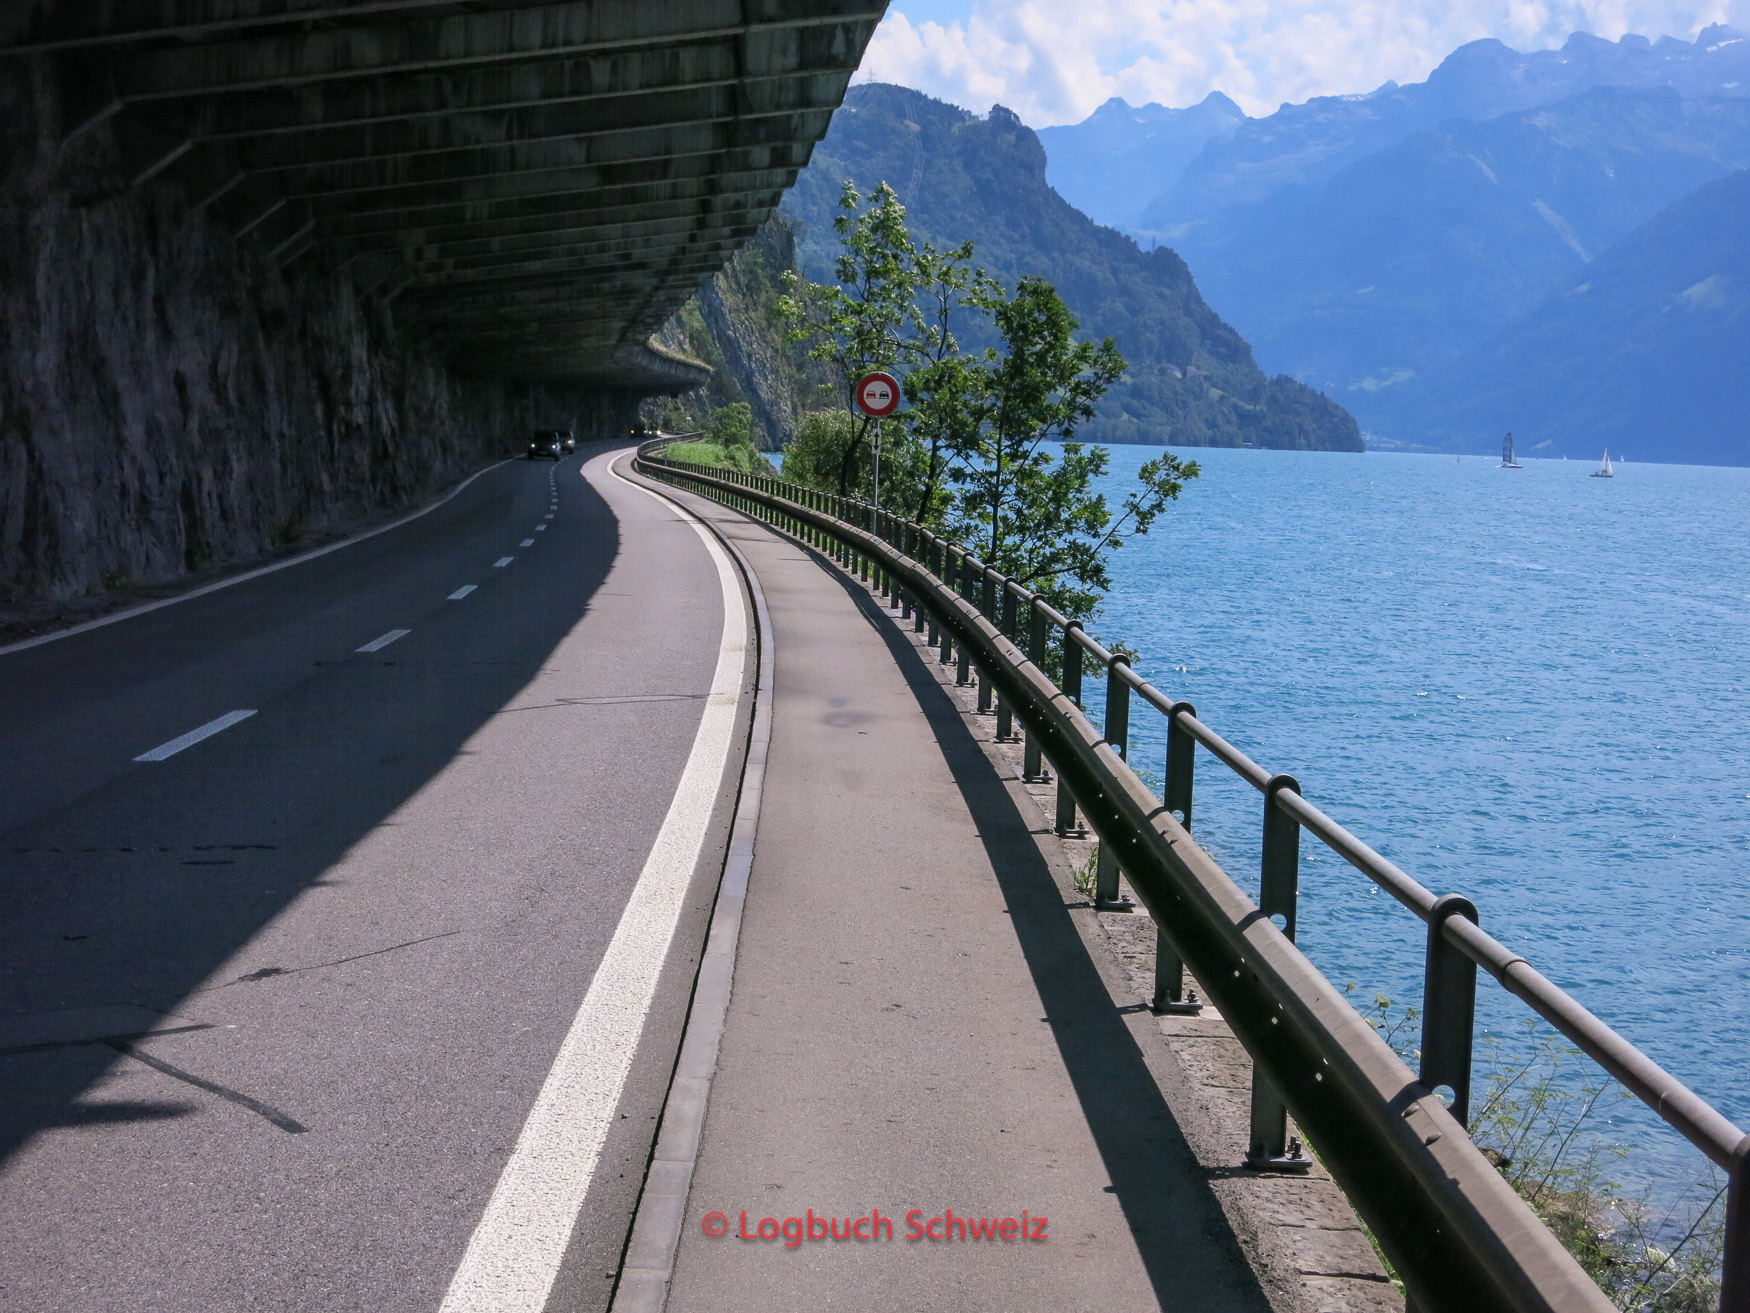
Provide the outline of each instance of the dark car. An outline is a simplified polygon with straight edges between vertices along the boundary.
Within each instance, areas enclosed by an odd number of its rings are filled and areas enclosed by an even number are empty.
[[[566,454],[573,454],[576,449],[576,441],[573,431],[572,430],[555,431],[555,436],[559,439]]]
[[[538,431],[532,437],[528,445],[527,456],[529,460],[550,458],[557,461],[563,458],[563,446],[557,434],[551,431]]]

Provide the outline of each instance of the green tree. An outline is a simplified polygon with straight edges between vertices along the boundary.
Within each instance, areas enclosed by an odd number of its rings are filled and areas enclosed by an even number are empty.
[[[916,252],[898,196],[884,183],[862,198],[853,183],[844,183],[839,202],[841,212],[833,221],[844,251],[835,263],[836,284],[813,284],[787,272],[778,312],[790,326],[791,341],[808,344],[807,356],[828,365],[836,376],[834,387],[841,389],[845,413],[856,420],[845,440],[837,462],[836,489],[841,496],[850,493],[869,440],[872,420],[855,412],[854,386],[863,375],[876,370],[897,370],[908,355],[917,320]]]
[[[1098,400],[1124,373],[1126,363],[1111,337],[1097,345],[1074,339],[1080,324],[1048,281],[1032,276],[1021,278],[1013,296],[987,301],[1004,346],[983,368],[977,439],[950,473],[960,487],[956,526],[964,540],[978,541],[987,562],[1037,592],[1070,617],[1087,619],[1110,584],[1106,558],[1129,537],[1147,533],[1165,507],[1199,471],[1198,465],[1166,453],[1142,465],[1137,487],[1125,495],[1116,514],[1092,484],[1109,468],[1106,449],[1074,441],[1076,428],[1093,418]]]
[[[720,408],[711,415],[706,434],[708,440],[727,449],[738,447],[753,447],[752,432],[752,409],[748,402],[736,402]]]
[[[747,402],[735,402],[712,411],[707,419],[703,436],[697,441],[671,444],[668,450],[670,456],[677,460],[737,469],[747,472],[767,474],[774,473],[773,467],[760,453],[752,438],[752,408]]]
[[[837,489],[839,461],[846,443],[854,437],[862,419],[839,409],[805,412],[798,420],[796,435],[784,450],[783,475],[785,480],[826,491]],[[883,424],[880,469],[880,504],[892,508],[909,508],[918,502],[927,461],[922,447],[899,421],[891,419]],[[860,462],[848,493],[865,501],[875,501],[873,461]]]
[[[902,382],[909,408],[904,417],[911,437],[919,446],[920,465],[917,496],[909,504],[911,517],[921,523],[939,523],[949,502],[945,485],[948,470],[976,446],[986,377],[979,360],[965,356],[951,325],[965,311],[982,314],[1000,299],[1001,287],[980,268],[972,267],[974,244],[969,240],[942,253],[926,242],[913,257],[919,310],[911,353],[913,365]],[[995,360],[995,353],[987,351],[981,359],[986,363]]]
[[[836,486],[838,467],[845,445],[853,439],[858,425],[858,418],[843,409],[806,411],[798,419],[795,436],[784,448],[782,470],[784,480],[825,491]]]
[[[1075,618],[1087,618],[1110,585],[1105,558],[1128,538],[1146,532],[1199,468],[1168,453],[1147,462],[1115,511],[1092,486],[1108,469],[1107,451],[1075,442],[1075,431],[1094,418],[1096,403],[1125,373],[1125,361],[1110,337],[1098,345],[1075,340],[1080,326],[1049,281],[1023,276],[1011,296],[974,264],[970,240],[943,251],[912,241],[898,197],[884,182],[864,198],[847,182],[834,223],[844,251],[835,264],[836,285],[813,284],[788,274],[779,311],[811,358],[831,367],[844,409],[807,415],[784,459],[787,479],[866,500],[874,493],[868,450],[873,421],[854,409],[854,383],[875,368],[898,373],[909,408],[883,425],[881,501],[978,543],[987,559]],[[953,329],[966,312],[991,317],[1002,346],[969,356]]]

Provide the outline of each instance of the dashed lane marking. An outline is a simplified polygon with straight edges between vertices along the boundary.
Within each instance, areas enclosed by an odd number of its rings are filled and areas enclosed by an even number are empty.
[[[370,653],[377,652],[410,633],[410,629],[393,629],[355,650],[360,653]]]
[[[494,564],[494,568],[502,568],[507,566],[514,560],[514,556],[506,556],[497,560]]]
[[[385,524],[331,544],[170,597],[123,609],[102,617],[50,633],[0,646],[0,656],[48,643],[184,602],[319,558],[403,526],[428,514],[449,502],[483,475],[510,462],[502,460],[470,476],[445,495],[416,511]]]
[[[535,539],[531,538],[523,540],[520,544],[521,547],[526,548],[534,545]]]
[[[232,711],[134,758],[135,762],[161,762],[191,746],[257,714],[255,709]]]
[[[475,590],[477,586],[471,584],[462,586],[454,592],[448,595],[447,600],[460,600],[466,597]]]
[[[698,731],[668,812],[614,934],[441,1305],[440,1313],[539,1313],[544,1309],[612,1125],[674,935],[730,758],[750,640],[739,580],[725,551],[702,525],[687,516],[714,563],[722,595],[724,619],[716,668]]]

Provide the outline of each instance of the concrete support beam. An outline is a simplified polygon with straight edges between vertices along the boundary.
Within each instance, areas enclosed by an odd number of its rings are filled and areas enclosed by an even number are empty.
[[[31,51],[74,49],[152,37],[172,37],[183,40],[231,34],[254,27],[282,24],[289,20],[328,21],[433,8],[431,0],[273,0],[209,0],[205,2],[106,4],[77,0],[48,5],[41,0],[0,0],[0,50]]]
[[[516,62],[562,53],[602,53],[682,43],[707,35],[737,35],[752,30],[860,20],[872,26],[885,10],[885,3],[823,4],[797,0],[639,0],[573,0],[567,3],[456,13],[453,6],[432,6],[394,24],[353,24],[227,41],[141,49],[115,68],[115,91],[122,101],[160,99],[442,69],[454,72],[475,65]],[[838,11],[823,17],[822,8]]]
[[[502,257],[480,262],[444,262],[439,266],[407,265],[415,275],[407,291],[410,296],[430,287],[450,305],[472,294],[487,302],[505,295],[506,289],[535,288],[546,294],[550,288],[569,289],[573,300],[579,292],[592,297],[619,288],[649,285],[654,279],[707,276],[722,265],[726,252],[719,250],[677,254],[664,259],[633,261],[554,255],[540,258]]]
[[[129,107],[123,106],[110,121],[125,181],[130,186],[139,186],[166,170],[196,145],[177,107]]]
[[[402,186],[356,197],[350,208],[322,195],[311,200],[321,218],[336,221],[335,231],[368,231],[372,215],[399,214],[420,208],[442,209],[446,200],[492,205],[493,201],[556,201],[552,211],[597,221],[663,219],[681,214],[696,214],[702,219],[740,208],[774,208],[796,175],[787,171],[775,179],[764,173],[741,173],[684,184],[652,184],[642,187],[618,187],[607,197],[567,184],[576,178],[536,175],[527,179],[485,179],[457,190],[465,194],[454,199],[449,190]],[[743,187],[739,179],[756,179],[756,186]],[[721,181],[722,191],[711,189]]]
[[[643,225],[662,225],[654,231],[669,231],[684,223],[731,225],[746,222],[758,209],[757,203],[719,197],[704,200],[684,198],[634,208],[629,212],[604,213],[593,206],[587,193],[561,191],[554,194],[462,203],[437,200],[427,205],[359,212],[340,207],[325,215],[324,235],[339,245],[354,247],[404,241],[424,241],[569,227],[612,228],[634,233]]]
[[[796,145],[799,132],[824,131],[831,114],[812,108],[823,88],[841,97],[847,79],[835,75],[829,84],[814,76],[788,80],[759,106],[748,105],[734,88],[716,88],[658,96],[618,98],[608,105],[560,105],[446,118],[435,117],[239,140],[239,158],[252,170],[286,170],[389,160],[448,156],[509,145],[572,144],[590,160],[611,163],[664,155]],[[201,139],[230,140],[196,131]]]
[[[667,233],[601,236],[601,230],[582,228],[473,236],[459,240],[428,242],[397,242],[389,246],[399,257],[416,265],[428,262],[465,261],[487,256],[516,253],[559,253],[627,258],[660,256],[695,247],[733,249],[757,231],[756,225],[701,228],[689,225]],[[364,258],[366,251],[349,251],[344,258]]]
[[[675,388],[699,381],[698,366],[662,362],[639,344],[767,219],[824,132],[886,3],[882,0],[84,0],[0,0],[0,55],[44,51],[63,92],[61,135],[93,134],[62,156],[66,167],[116,169],[124,185],[173,189],[194,218],[231,232],[276,265],[318,257],[462,366]]]
[[[850,73],[843,61],[841,23],[828,26],[770,29],[664,47],[588,57],[566,56],[474,69],[462,80],[443,72],[384,76],[369,80],[348,80],[188,100],[189,113],[207,135],[251,138],[310,131],[563,104],[588,103],[607,106],[629,97],[734,87],[747,81],[752,104],[763,94],[757,84],[766,80]]]
[[[574,311],[578,301],[607,299],[622,291],[630,293],[653,287],[696,287],[706,271],[695,265],[668,271],[633,270],[622,275],[596,277],[584,282],[560,282],[545,274],[500,273],[471,282],[454,282],[438,285],[412,283],[401,296],[404,306],[425,319],[464,312],[484,324],[507,318],[519,321],[533,310],[552,309]]]
[[[562,173],[571,191],[606,192],[628,188],[706,183],[719,175],[737,180],[771,178],[775,186],[786,187],[801,166],[782,155],[773,160],[774,147],[754,152],[735,152],[734,169],[720,167],[720,153],[651,158],[643,161],[599,165],[588,162],[586,148],[580,143],[557,142],[510,145],[436,156],[403,156],[324,167],[290,170],[280,174],[290,188],[333,202],[350,194],[428,188],[462,191],[485,181],[490,194],[517,194],[522,180],[537,181]]]

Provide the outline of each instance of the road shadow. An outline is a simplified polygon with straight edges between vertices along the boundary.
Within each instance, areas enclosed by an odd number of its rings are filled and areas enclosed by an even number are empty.
[[[836,579],[888,648],[928,722],[972,816],[1009,908],[1010,918],[1086,1120],[1162,1308],[1196,1307],[1202,1313],[1266,1313],[1271,1306],[1129,1028],[1098,972],[1032,832],[1003,779],[927,663],[932,659],[899,629],[900,622],[864,589],[816,554],[816,560]]]
[[[274,697],[248,733],[223,733],[162,764],[122,770],[68,804],[55,804],[0,836],[0,1163],[49,1128],[155,1121],[187,1115],[213,1094],[250,1109],[283,1133],[302,1133],[302,1125],[263,1102],[134,1050],[134,1042],[198,1010],[201,987],[240,987],[283,970],[273,967],[227,983],[212,974],[314,886],[353,848],[466,751],[466,743],[531,681],[589,609],[621,550],[618,521],[604,499],[567,461],[563,514],[545,534],[544,549],[564,553],[565,566],[491,575],[491,562],[473,544],[504,538],[492,525],[511,511],[539,523],[550,497],[544,475],[483,480],[478,499],[448,504],[410,525],[316,560],[184,603],[129,643],[122,622],[92,662],[98,679],[119,649],[168,678],[199,679],[202,642],[233,659],[227,636],[244,649],[297,642],[261,620],[277,607],[296,620],[316,593],[350,570],[361,589],[391,593],[402,571],[450,579],[456,544],[465,539],[473,577],[489,584],[461,610],[430,613],[451,640],[437,657],[408,645],[369,654],[298,649],[306,671]],[[187,1101],[157,1102],[103,1096],[99,1088],[140,1062],[185,1083]],[[52,648],[63,667],[87,649]]]

